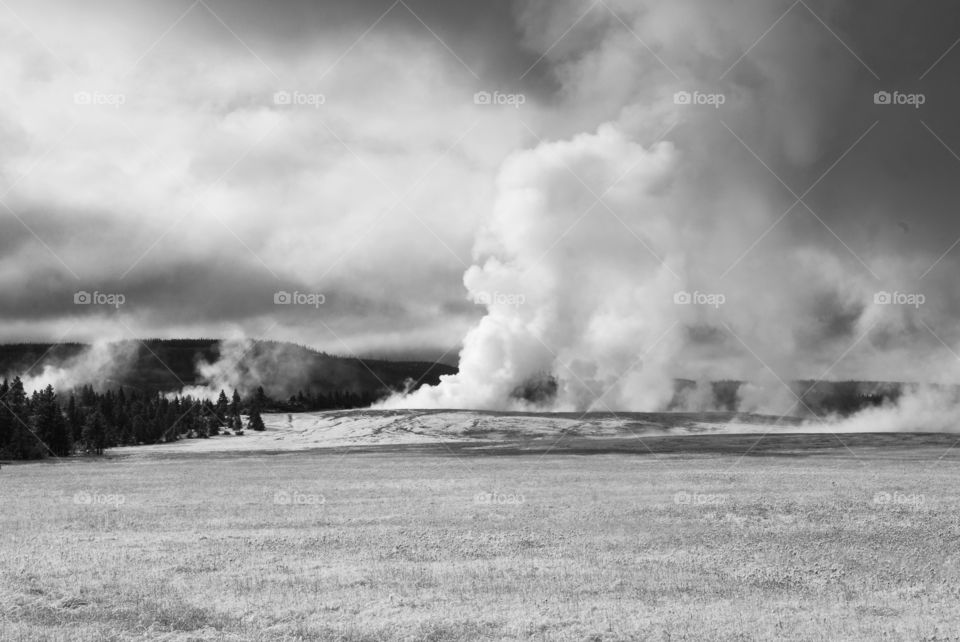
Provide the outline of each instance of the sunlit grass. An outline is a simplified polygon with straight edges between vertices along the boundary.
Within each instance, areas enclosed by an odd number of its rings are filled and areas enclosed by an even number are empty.
[[[0,477],[0,640],[162,639],[167,640],[461,640],[496,639],[589,640],[946,639],[960,631],[960,558],[956,463],[936,450],[858,452],[858,459],[841,450],[829,456],[781,457],[597,455],[456,457],[448,454],[294,454],[110,460],[4,466]]]

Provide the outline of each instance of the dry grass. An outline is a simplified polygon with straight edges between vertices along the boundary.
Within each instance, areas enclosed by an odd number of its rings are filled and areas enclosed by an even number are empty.
[[[806,640],[955,639],[960,631],[960,529],[957,463],[939,449],[889,449],[787,457],[711,455],[536,455],[457,457],[442,453],[306,453],[105,460],[5,466],[0,475],[0,636],[4,641],[149,639],[172,640]],[[478,491],[522,495],[523,503],[477,504]],[[92,504],[74,503],[76,492],[91,493]]]

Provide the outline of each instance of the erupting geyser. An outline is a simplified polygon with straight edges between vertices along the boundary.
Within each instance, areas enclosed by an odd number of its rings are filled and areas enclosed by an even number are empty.
[[[670,178],[675,161],[674,146],[665,142],[647,148],[632,140],[616,125],[604,125],[594,134],[581,134],[568,141],[550,142],[512,156],[501,169],[494,212],[476,244],[477,263],[466,272],[464,280],[471,298],[486,305],[487,315],[465,337],[458,374],[443,378],[440,384],[386,400],[384,407],[451,407],[497,409],[523,409],[549,407],[558,411],[617,408],[651,409],[668,403],[673,393],[672,375],[666,367],[678,340],[668,332],[674,320],[672,293],[677,289],[671,255],[660,256],[653,248],[678,248],[678,229],[668,221],[672,206]],[[547,383],[543,373],[552,373]]]

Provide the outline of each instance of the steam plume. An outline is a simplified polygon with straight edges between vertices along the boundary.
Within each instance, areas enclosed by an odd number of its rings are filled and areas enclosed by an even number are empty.
[[[463,279],[472,299],[486,304],[487,314],[465,338],[459,374],[444,379],[441,384],[388,400],[385,407],[529,408],[532,403],[511,393],[540,372],[550,372],[559,382],[553,409],[577,409],[615,407],[656,408],[670,401],[674,385],[665,371],[677,339],[669,336],[675,279],[669,264],[676,263],[679,233],[670,222],[669,179],[675,165],[675,149],[667,142],[645,148],[614,125],[604,125],[594,134],[582,134],[568,141],[546,143],[515,155],[505,163],[498,181],[499,195],[490,221],[476,247],[484,262],[469,269]],[[638,251],[640,244],[668,249],[669,255]]]
[[[580,13],[574,3],[533,3],[525,26],[531,47],[540,47],[562,83],[562,108],[579,116],[567,120],[568,131],[511,156],[501,167],[493,211],[475,246],[475,263],[463,276],[469,298],[486,306],[486,316],[464,337],[459,374],[443,378],[439,385],[388,398],[383,407],[587,410],[660,410],[671,404],[674,377],[746,380],[739,394],[740,409],[778,414],[795,411],[797,400],[783,382],[807,378],[902,378],[915,372],[882,370],[884,353],[893,354],[896,340],[910,342],[903,352],[924,363],[922,374],[948,372],[941,346],[939,360],[930,358],[930,337],[918,337],[912,310],[875,306],[874,293],[915,269],[916,258],[889,252],[882,239],[855,249],[837,243],[835,229],[804,210],[792,217],[781,185],[815,185],[856,147],[874,116],[866,112],[873,91],[861,66],[807,8],[784,18],[789,27],[764,42],[763,55],[744,57],[783,9],[750,0],[719,3],[692,0],[678,3],[610,3],[619,20],[589,15],[578,33],[562,32]],[[863,181],[831,195],[850,221],[892,214],[863,206]],[[720,92],[726,111],[678,105],[670,98],[678,91]],[[723,306],[675,306],[677,291],[723,293]],[[545,372],[556,379],[556,395],[535,397],[514,394]],[[709,403],[704,389],[687,393],[680,406],[702,409]],[[922,406],[953,407],[950,398],[911,397]],[[833,98],[862,90],[863,103]],[[827,8],[811,5],[830,21],[838,18]],[[542,10],[552,14],[552,20],[533,20]],[[637,48],[637,34],[649,47]]]
[[[58,363],[44,364],[39,374],[23,376],[24,389],[29,393],[44,389],[50,384],[60,393],[86,385],[91,385],[98,390],[114,387],[111,382],[121,377],[131,366],[138,353],[138,343],[129,341],[113,342],[99,341],[85,348],[78,354]]]

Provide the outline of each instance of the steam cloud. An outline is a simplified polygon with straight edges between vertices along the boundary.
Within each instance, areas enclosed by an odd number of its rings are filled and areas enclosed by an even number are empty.
[[[138,353],[138,343],[128,341],[114,342],[100,341],[85,348],[78,354],[59,363],[44,364],[40,372],[34,375],[27,375],[22,378],[25,391],[29,394],[43,389],[50,385],[60,393],[90,384],[100,391],[116,386],[116,379],[130,368]]]
[[[653,343],[676,344],[676,335],[670,336],[675,281],[666,262],[679,247],[679,230],[670,223],[669,180],[675,165],[675,149],[667,142],[646,148],[628,138],[616,125],[605,125],[595,134],[582,134],[569,141],[547,143],[513,156],[503,168],[498,181],[499,196],[491,219],[477,246],[487,260],[467,271],[464,280],[472,299],[486,302],[488,313],[465,338],[458,374],[444,379],[441,384],[388,400],[385,407],[529,408],[532,404],[512,393],[538,373],[549,372],[559,380],[556,398],[547,402],[552,409],[582,409],[594,406],[656,408],[668,402],[673,393],[672,380],[664,375],[672,350],[650,351],[640,367],[621,377]],[[638,251],[638,239],[653,247],[670,249],[671,254],[659,258],[652,252]],[[573,176],[585,177],[583,186]],[[601,204],[596,197],[606,192]]]
[[[202,361],[197,364],[197,373],[204,382],[202,385],[188,386],[173,394],[201,399],[216,400],[222,390],[229,395],[235,390],[245,397],[253,392],[257,386],[262,386],[268,395],[281,399],[299,390],[308,390],[310,382],[310,365],[306,360],[304,351],[290,344],[256,342],[244,337],[235,337],[219,342],[219,358],[212,362]]]
[[[828,422],[828,428],[836,432],[960,432],[960,389],[952,386],[942,386],[917,384],[908,387],[895,403],[888,403],[878,407],[865,409],[850,417],[842,419],[834,418]],[[811,428],[816,429],[816,425],[811,423]]]
[[[748,0],[722,4],[694,1],[669,5],[613,3],[619,15],[660,57],[655,59],[616,21],[594,20],[581,38],[572,33],[554,50],[558,37],[580,12],[568,3],[530,5],[554,18],[526,23],[528,41],[556,66],[566,100],[580,115],[580,132],[515,153],[500,168],[494,209],[474,247],[475,263],[463,276],[469,298],[486,306],[486,316],[464,337],[459,374],[443,377],[439,385],[395,395],[381,404],[385,408],[447,408],[651,411],[665,409],[674,399],[673,378],[746,380],[738,399],[741,410],[781,414],[795,408],[797,400],[784,382],[804,378],[864,378],[865,371],[887,380],[955,378],[956,365],[930,337],[919,337],[913,310],[875,305],[875,293],[899,282],[925,260],[890,252],[885,238],[846,250],[806,210],[784,223],[785,235],[767,234],[791,206],[776,184],[781,176],[798,186],[816,184],[833,161],[848,152],[873,120],[865,108],[836,99],[855,86],[872,95],[858,61],[842,50],[833,53],[832,35],[810,15],[792,17],[791,26],[727,77],[724,71],[783,10]],[[873,423],[885,430],[908,425],[911,411],[944,429],[957,423],[956,397],[916,388],[894,405],[872,410],[837,426],[854,430]],[[895,214],[863,206],[863,182],[833,195],[849,219]],[[727,111],[720,117],[712,106],[696,108],[670,100],[677,91],[722,93]],[[554,397],[533,399],[515,393],[546,372],[557,381]],[[679,399],[682,408],[709,409],[709,386],[702,383]],[[677,305],[677,292],[692,292],[717,305]],[[757,156],[775,165],[778,175],[771,176]],[[609,91],[613,78],[623,79],[618,91]]]

